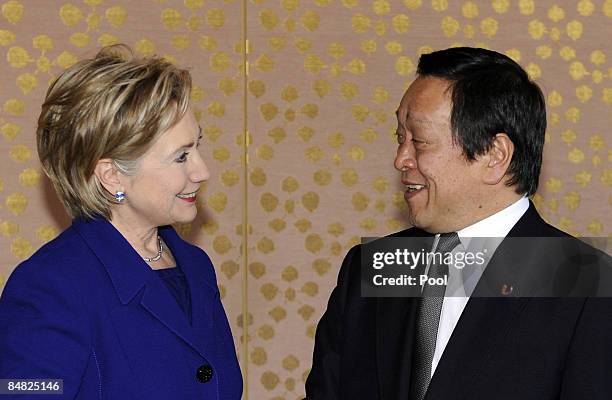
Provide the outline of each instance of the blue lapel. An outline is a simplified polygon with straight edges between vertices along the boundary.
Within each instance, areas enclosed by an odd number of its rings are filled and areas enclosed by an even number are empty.
[[[206,254],[200,249],[184,241],[171,226],[159,228],[160,235],[171,250],[176,261],[183,271],[187,279],[190,291],[192,311],[192,323],[190,327],[195,337],[197,344],[207,351],[208,359],[211,363],[215,360],[211,358],[217,347],[216,339],[218,334],[213,334],[215,327],[221,321],[215,321],[215,315],[213,307],[220,301],[218,289],[212,263]]]
[[[116,292],[122,304],[126,305],[132,301],[138,292],[142,291],[140,303],[148,312],[205,358],[204,349],[211,348],[203,346],[202,342],[197,340],[197,336],[201,337],[207,335],[196,335],[184,314],[164,284],[121,234],[107,221],[103,219],[91,221],[74,220],[72,226],[81,236],[105,268],[109,275]],[[160,228],[160,234],[171,250],[177,262],[184,270],[191,290],[194,325],[199,326],[206,323],[201,320],[213,322],[209,312],[200,304],[201,298],[214,295],[207,289],[211,285],[201,285],[199,274],[195,271],[192,258],[188,253],[188,245],[180,239],[171,227]],[[206,318],[197,318],[205,314]]]

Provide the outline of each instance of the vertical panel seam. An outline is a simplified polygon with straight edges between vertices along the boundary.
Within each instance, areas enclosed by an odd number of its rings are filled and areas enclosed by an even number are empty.
[[[248,4],[247,0],[242,0],[242,65],[243,87],[243,152],[242,156],[243,182],[243,189],[244,193],[243,202],[242,233],[242,241],[241,252],[243,262],[242,267],[243,274],[242,291],[242,353],[244,382],[243,387],[243,400],[249,400],[249,377],[248,373],[249,367],[248,339],[249,335],[248,288],[248,250],[249,246],[248,239],[248,151],[249,144],[248,131],[248,110],[247,106],[248,100],[248,47],[247,24],[247,10]]]

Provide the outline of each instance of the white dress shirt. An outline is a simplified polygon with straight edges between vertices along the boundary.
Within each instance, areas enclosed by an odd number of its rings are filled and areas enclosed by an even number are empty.
[[[497,246],[529,208],[529,202],[527,198],[523,197],[508,207],[480,221],[457,232],[461,243],[453,252],[470,250],[470,244],[471,238],[500,238],[495,244],[486,246],[489,250],[487,263]],[[431,375],[433,375],[447,344],[458,321],[469,299],[470,289],[466,290],[461,285],[461,271],[449,266],[449,282],[442,306],[437,335],[435,352],[432,361]],[[474,286],[486,266],[486,262],[481,270],[474,274],[475,279]],[[440,235],[438,233],[434,240],[433,249],[437,247]],[[454,295],[448,297],[449,287],[453,287]]]

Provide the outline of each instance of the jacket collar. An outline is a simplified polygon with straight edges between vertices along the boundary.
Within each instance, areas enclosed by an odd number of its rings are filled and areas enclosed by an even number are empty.
[[[97,219],[91,221],[75,220],[72,226],[81,236],[106,270],[122,304],[127,305],[141,292],[140,305],[204,357],[204,349],[214,341],[212,337],[210,341],[203,332],[210,330],[213,322],[213,316],[207,305],[211,304],[211,299],[218,295],[213,275],[209,281],[202,271],[207,269],[205,265],[200,265],[203,258],[193,254],[193,249],[181,239],[172,227],[168,226],[159,228],[159,234],[170,249],[177,263],[183,270],[189,283],[192,307],[193,327],[189,323],[187,318],[161,280],[121,234],[111,223],[103,219]]]
[[[111,223],[104,219],[98,219],[87,221],[74,219],[72,226],[80,235],[105,268],[111,280],[117,294],[123,305],[129,303],[134,297],[152,277],[151,269],[129,243]]]

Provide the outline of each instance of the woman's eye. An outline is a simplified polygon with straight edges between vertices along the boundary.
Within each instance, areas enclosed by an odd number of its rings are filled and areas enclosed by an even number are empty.
[[[182,163],[186,162],[187,158],[188,152],[183,152],[176,160],[176,162],[181,163]]]

